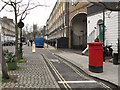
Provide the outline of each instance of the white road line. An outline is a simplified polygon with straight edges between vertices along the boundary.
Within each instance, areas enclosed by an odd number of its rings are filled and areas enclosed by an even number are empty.
[[[64,82],[71,83],[95,83],[97,82],[92,80],[90,81],[64,81],[66,82],[62,81],[58,81],[58,83],[66,83]]]
[[[49,59],[50,61],[59,63],[61,62],[57,59]]]

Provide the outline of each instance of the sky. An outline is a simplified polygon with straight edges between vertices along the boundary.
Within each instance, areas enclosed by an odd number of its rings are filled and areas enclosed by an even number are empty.
[[[25,19],[25,20],[22,21],[26,24],[25,25],[29,24],[29,26],[33,26],[31,25],[36,24],[40,27],[44,25],[45,25],[46,22],[50,15],[50,13],[51,13],[56,1],[58,0],[32,0],[35,2],[36,1],[40,3],[41,5],[45,5],[48,7],[42,6],[38,7],[30,11],[30,12]],[[7,16],[9,18],[14,19],[14,13],[12,12],[7,12],[6,10],[2,10],[2,12],[0,12],[0,16],[2,19],[3,16]],[[2,5],[3,5],[1,1],[0,2],[0,9]],[[27,2],[27,0],[23,0],[23,4],[25,2]],[[9,8],[11,7],[7,7],[7,9]]]

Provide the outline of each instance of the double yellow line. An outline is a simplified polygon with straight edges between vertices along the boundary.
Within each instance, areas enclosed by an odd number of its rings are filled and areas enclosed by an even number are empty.
[[[81,73],[72,65],[67,62],[56,55],[54,55],[54,56],[67,65],[74,70],[77,74],[83,78],[87,79],[88,80],[94,80],[92,78],[88,77]],[[108,89],[108,90],[112,90],[113,89],[101,82],[97,82],[97,81],[95,82],[102,86]]]
[[[62,82],[62,81],[66,83],[62,83],[64,87],[68,90],[70,90],[68,89],[72,90],[70,86],[69,85],[62,76],[55,67],[49,59],[48,61],[48,57],[47,59],[46,55],[42,54],[43,56],[46,60],[52,69],[55,73],[59,80]]]

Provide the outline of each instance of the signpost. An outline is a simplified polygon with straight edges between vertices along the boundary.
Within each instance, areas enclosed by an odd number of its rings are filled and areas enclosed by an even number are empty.
[[[22,29],[24,26],[24,24],[21,19],[18,24],[18,26],[20,29],[20,46],[19,50],[20,54],[20,59],[23,59],[22,48]]]

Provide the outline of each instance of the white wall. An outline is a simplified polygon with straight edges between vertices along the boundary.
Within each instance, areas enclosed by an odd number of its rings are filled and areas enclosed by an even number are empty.
[[[119,10],[118,17],[118,23],[119,21],[118,26],[118,36],[120,40],[120,12]]]
[[[113,51],[114,53],[117,52],[118,48],[117,46],[118,44],[118,12],[114,12],[106,11],[105,14],[105,27],[106,25],[105,30],[106,28],[105,33],[105,45],[112,45]],[[94,30],[95,30],[95,35],[94,39],[99,35],[98,28],[97,24],[100,19],[104,20],[103,19],[103,13],[102,12],[91,16],[89,16],[87,18],[87,35],[88,37],[89,38],[89,34]],[[91,23],[88,23],[88,19],[90,22]],[[96,28],[97,29],[94,28],[95,26]],[[87,40],[90,40],[88,38]],[[90,41],[87,41],[88,42]]]
[[[119,10],[118,17],[118,23],[119,21],[118,26],[118,32],[119,44],[119,48],[118,46],[119,50],[119,57],[120,55],[120,12]]]

